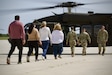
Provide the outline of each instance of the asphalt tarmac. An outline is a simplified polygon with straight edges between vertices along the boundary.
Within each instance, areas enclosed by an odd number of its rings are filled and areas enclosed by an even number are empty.
[[[22,60],[22,64],[17,64],[18,58],[18,51],[17,47],[16,49],[11,57],[11,64],[9,65],[6,64],[6,60],[8,52],[9,52],[10,46],[10,45],[7,40],[0,40],[0,75],[112,75],[112,46],[108,46],[106,47],[106,51],[104,56],[100,55],[98,55],[98,48],[96,47],[88,47],[87,50],[87,54],[86,56],[82,56],[82,47],[76,47],[75,50],[75,56],[73,57],[71,57],[70,52],[70,47],[64,47],[64,50],[62,54],[62,58],[60,59],[59,57],[56,61],[54,58],[53,54],[47,54],[47,58],[46,60],[42,60],[41,56],[42,50],[43,49],[39,48],[39,56],[38,59],[40,60],[35,62],[35,57],[33,56],[30,57],[30,63],[26,62],[26,56],[28,49],[27,47],[24,47],[23,52]]]

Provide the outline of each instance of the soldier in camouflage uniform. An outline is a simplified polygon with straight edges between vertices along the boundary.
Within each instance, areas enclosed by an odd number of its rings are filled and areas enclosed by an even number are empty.
[[[97,53],[100,54],[101,52],[101,47],[103,47],[103,50],[102,55],[104,55],[105,51],[106,43],[108,40],[108,33],[106,29],[105,31],[105,26],[102,26],[97,35],[97,40],[99,52]]]
[[[74,52],[76,44],[76,41],[78,41],[77,35],[74,30],[74,27],[71,27],[71,31],[68,32],[66,41],[66,45],[69,45],[71,49],[71,56],[74,57]]]
[[[82,54],[82,55],[86,55],[86,51],[88,43],[88,42],[91,43],[91,39],[88,33],[87,34],[85,27],[82,31],[82,32],[79,36],[79,44],[83,47]]]

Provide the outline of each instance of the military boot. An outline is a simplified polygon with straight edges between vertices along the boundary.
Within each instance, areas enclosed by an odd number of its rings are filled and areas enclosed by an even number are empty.
[[[30,62],[29,57],[28,55],[27,58],[27,62]]]
[[[105,50],[103,50],[102,54],[104,57]]]
[[[98,54],[101,54],[101,50],[99,50]]]

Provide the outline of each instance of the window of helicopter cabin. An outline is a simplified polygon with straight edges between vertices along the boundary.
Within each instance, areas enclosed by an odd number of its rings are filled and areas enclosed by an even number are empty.
[[[75,27],[75,31],[78,36],[80,33],[80,27]]]
[[[78,36],[80,33],[80,27],[75,27],[75,31]],[[69,27],[69,31],[71,31],[71,27]]]
[[[94,37],[97,37],[97,34],[102,25],[94,25]]]
[[[81,28],[82,30],[84,27],[91,37],[92,31],[92,26],[90,25],[82,25]]]
[[[71,27],[69,27],[69,31],[71,31]]]

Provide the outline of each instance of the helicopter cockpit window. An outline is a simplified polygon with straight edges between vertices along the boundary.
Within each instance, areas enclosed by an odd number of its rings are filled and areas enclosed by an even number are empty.
[[[102,25],[95,25],[94,28],[94,36],[97,37],[97,34]]]
[[[90,36],[92,33],[92,26],[90,25],[84,25],[80,28],[84,29],[83,28],[87,29],[86,30],[89,34]]]
[[[26,34],[28,32],[29,26],[32,24],[30,23],[29,23],[24,26],[25,32]]]

